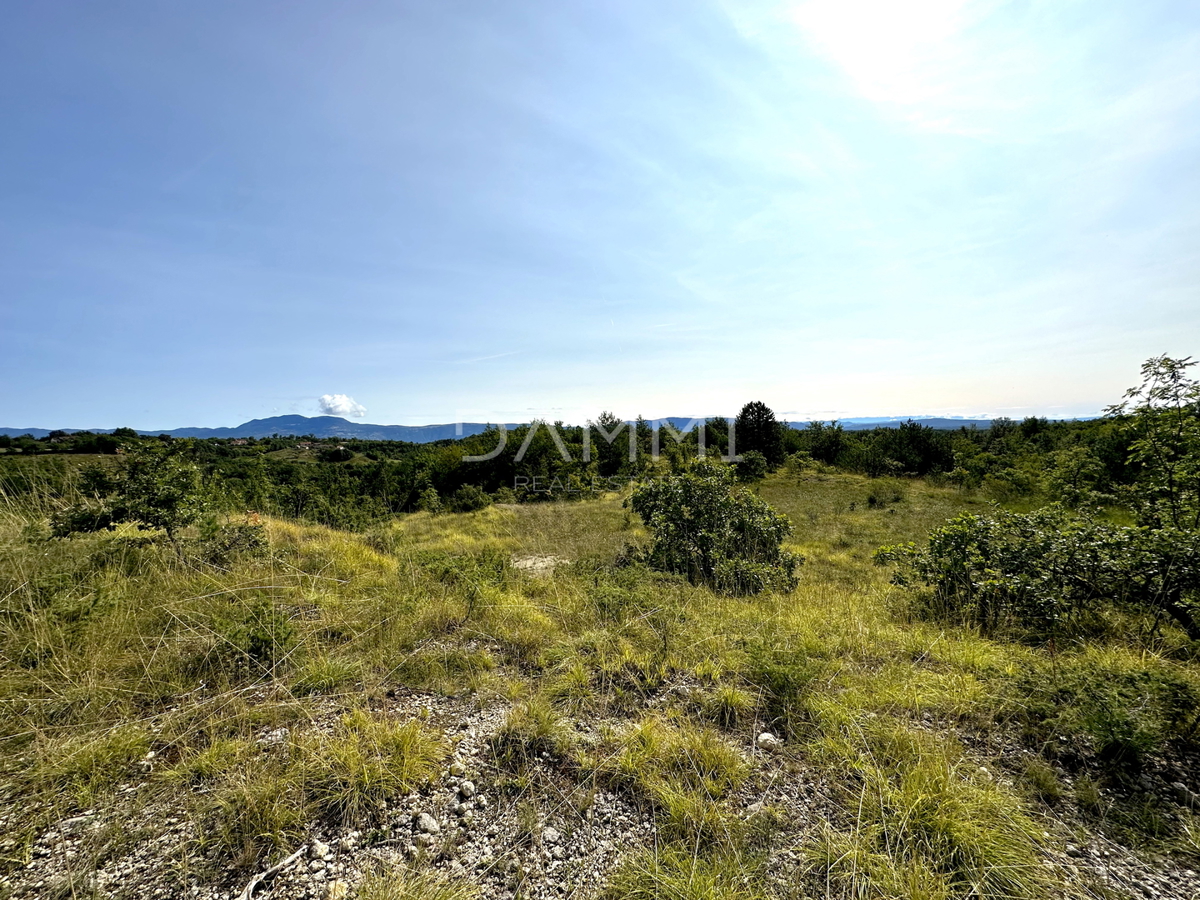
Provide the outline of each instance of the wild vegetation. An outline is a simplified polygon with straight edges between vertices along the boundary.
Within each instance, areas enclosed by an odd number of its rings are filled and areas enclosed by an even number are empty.
[[[468,482],[462,454],[486,455],[486,436],[443,447],[368,449],[346,442],[349,460],[297,457],[294,440],[240,445],[118,437],[119,454],[6,454],[0,529],[0,891],[19,897],[226,895],[306,846],[308,857],[263,881],[254,896],[733,898],[986,898],[1190,896],[1200,862],[1200,666],[1196,636],[1199,395],[1186,360],[1149,361],[1140,387],[1100,422],[1000,424],[987,432],[930,433],[914,425],[884,433],[778,429],[759,446],[765,476],[699,454],[698,434],[631,463],[620,440],[592,443],[594,476],[635,476],[555,503],[492,480],[511,460]],[[543,427],[550,453],[509,474],[533,479],[541,462],[563,456]],[[383,502],[387,472],[396,474],[396,509]],[[747,433],[773,422],[759,403]],[[308,499],[289,508],[286,491],[302,485]],[[583,436],[565,442],[581,466]],[[592,477],[547,467],[545,477]],[[705,448],[721,446],[715,423]]]

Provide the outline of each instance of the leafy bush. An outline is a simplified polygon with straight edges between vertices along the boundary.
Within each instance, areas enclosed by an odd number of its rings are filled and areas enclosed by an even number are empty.
[[[991,516],[964,514],[933,531],[925,548],[910,544],[880,548],[875,560],[901,564],[893,580],[900,585],[932,587],[932,612],[942,617],[975,625],[987,632],[1009,623],[1046,637],[1095,611],[1100,599],[1173,617],[1192,639],[1200,639],[1200,627],[1195,620],[1195,596],[1200,586],[1200,532],[1116,526],[1087,515],[1072,515],[1062,506],[1052,505],[1025,515],[1000,511]]]
[[[417,504],[419,510],[431,513],[437,513],[442,511],[443,505],[436,489],[432,486],[428,486],[419,493]]]
[[[102,530],[122,521],[165,530],[173,540],[176,531],[196,521],[204,510],[205,502],[200,470],[188,457],[194,443],[190,441],[180,441],[169,444],[155,443],[139,445],[125,456],[119,468],[114,471],[94,467],[84,471],[83,478],[85,492],[93,495],[96,499],[69,507],[52,518],[54,536],[63,537],[77,532]]]
[[[752,450],[742,453],[742,458],[735,466],[738,480],[746,483],[760,481],[768,474],[769,468],[766,457],[758,451]]]
[[[686,575],[692,583],[705,584],[719,591],[735,594],[751,594],[770,589],[789,591],[797,585],[795,571],[803,558],[782,548],[781,543],[792,531],[787,517],[774,511],[764,500],[733,484],[732,472],[723,466],[699,466],[692,472],[660,479],[639,486],[629,503],[654,534],[654,542],[648,553],[648,564],[663,571]]]
[[[453,512],[469,512],[483,509],[490,505],[492,501],[486,492],[476,485],[464,485],[454,492],[447,504],[448,509]]]

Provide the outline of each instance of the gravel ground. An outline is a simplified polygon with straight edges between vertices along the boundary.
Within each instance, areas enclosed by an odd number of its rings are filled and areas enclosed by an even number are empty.
[[[595,897],[618,861],[631,850],[654,847],[657,837],[650,810],[620,793],[578,785],[548,759],[537,764],[519,793],[491,761],[489,739],[503,723],[509,707],[501,703],[480,708],[472,702],[399,690],[377,706],[376,711],[401,718],[420,716],[445,731],[456,747],[441,778],[426,790],[396,800],[381,811],[383,826],[369,833],[312,826],[295,860],[259,884],[253,896],[265,900],[339,900],[352,897],[365,872],[384,863],[410,862],[478,883],[487,900],[542,900]],[[242,895],[250,876],[241,872],[216,876],[192,856],[195,831],[182,810],[157,799],[148,779],[155,761],[146,762],[147,782],[123,785],[108,809],[86,811],[56,824],[34,842],[27,864],[0,878],[0,896],[23,900],[73,897],[234,899]],[[754,763],[754,773],[731,802],[747,818],[769,810],[779,826],[765,868],[781,896],[806,896],[799,846],[824,822],[846,823],[853,811],[840,808],[835,791],[786,747],[755,740],[756,728],[744,734],[744,750]],[[1076,810],[1067,807],[1048,820],[1046,866],[1059,869],[1083,896],[1195,900],[1200,897],[1200,875],[1165,858],[1145,858],[1082,825]],[[1179,802],[1191,802],[1173,768],[1147,775],[1146,789],[1172,793]],[[331,728],[343,710],[333,701],[323,702],[312,727]],[[582,741],[595,740],[600,723],[576,723]],[[0,812],[0,847],[13,856],[14,842],[1,837],[11,813]],[[286,739],[286,731],[278,729],[260,734],[264,747]],[[986,746],[987,752],[1025,753],[1019,746]],[[810,885],[810,896],[826,896],[824,885]]]

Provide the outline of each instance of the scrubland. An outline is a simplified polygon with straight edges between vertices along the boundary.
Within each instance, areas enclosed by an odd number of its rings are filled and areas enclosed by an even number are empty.
[[[729,597],[635,563],[627,549],[647,536],[620,494],[572,503],[511,504],[460,514],[407,513],[356,534],[282,519],[231,518],[244,540],[168,539],[133,527],[52,540],[35,505],[8,505],[0,521],[0,805],[0,896],[33,897],[239,896],[254,877],[302,849],[301,858],[256,885],[255,897],[465,898],[553,896],[631,898],[983,898],[1195,896],[1200,856],[1196,646],[1171,627],[1111,609],[1085,635],[1056,646],[928,619],[915,593],[890,584],[890,570],[871,561],[878,546],[921,538],[952,515],[988,504],[963,490],[912,479],[781,471],[755,489],[794,525],[787,547],[805,557],[794,591]]]

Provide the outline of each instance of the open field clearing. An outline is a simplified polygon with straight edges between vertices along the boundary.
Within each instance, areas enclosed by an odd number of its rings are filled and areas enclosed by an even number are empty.
[[[3,753],[2,889],[9,897],[238,897],[257,874],[290,862],[255,885],[254,897],[507,897],[850,898],[1191,897],[1200,891],[1194,705],[1200,678],[1185,638],[1168,628],[1141,640],[1137,622],[1115,618],[1086,641],[1049,648],[928,621],[871,555],[881,544],[918,539],[963,509],[987,509],[979,499],[917,480],[814,473],[770,476],[757,491],[794,523],[787,547],[805,556],[794,591],[730,597],[621,559],[647,532],[618,495],[585,502],[494,506],[475,513],[401,516],[360,534],[275,519],[265,522],[266,545],[224,548],[156,540],[132,529],[47,541],[29,515],[11,507],[3,518]],[[1138,754],[1115,762],[1102,753],[1118,732]]]

